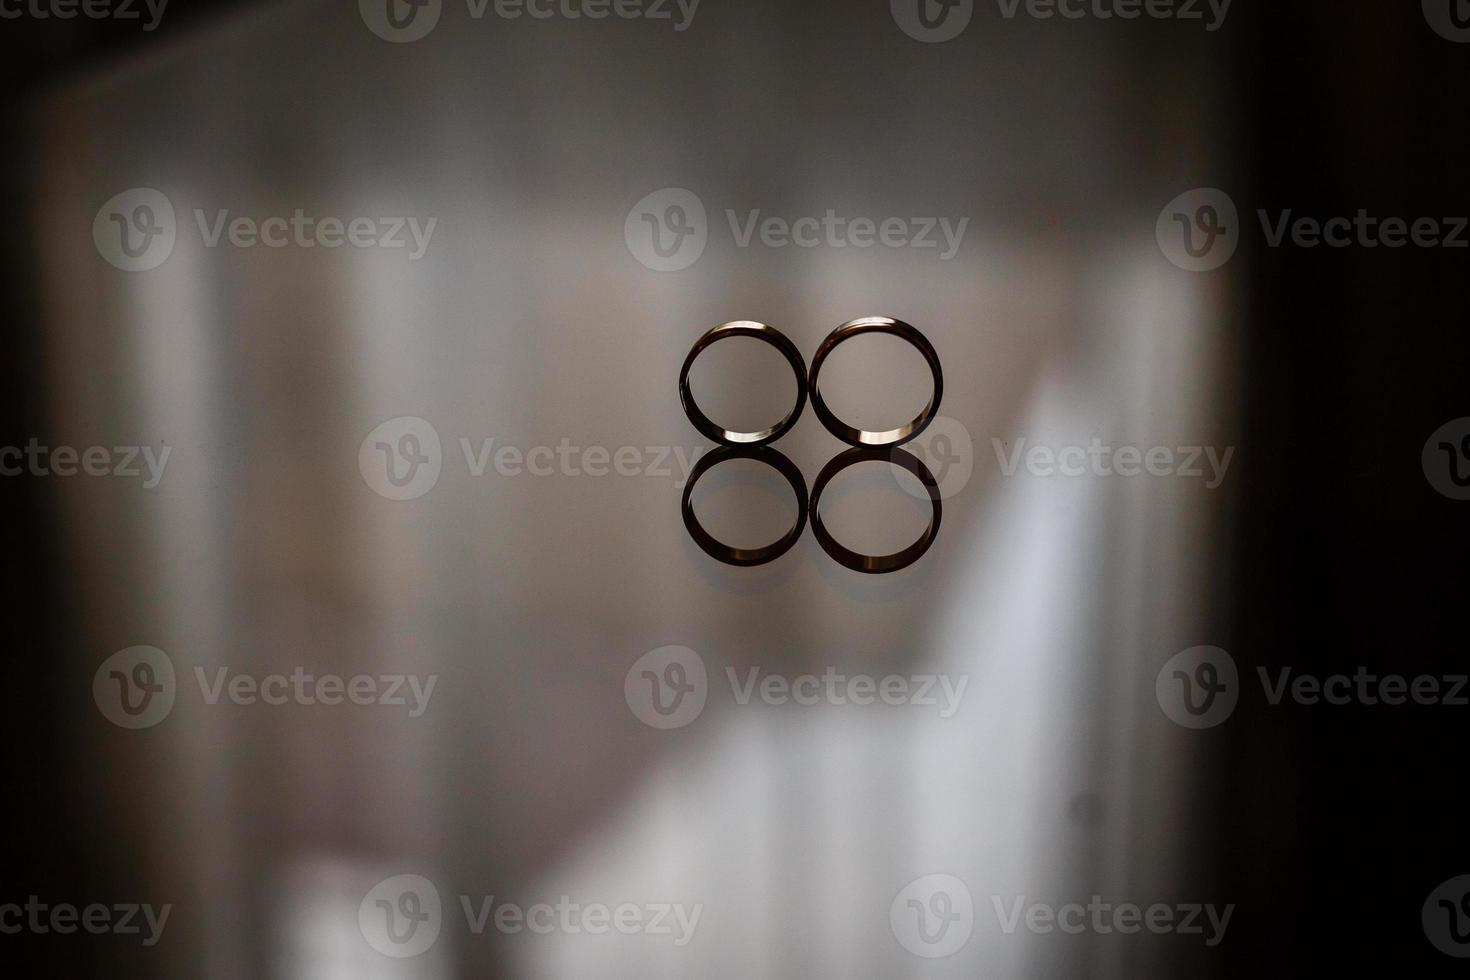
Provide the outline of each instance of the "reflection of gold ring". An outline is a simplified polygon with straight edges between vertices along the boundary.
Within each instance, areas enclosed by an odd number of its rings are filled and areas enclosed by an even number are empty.
[[[913,439],[929,425],[937,413],[943,390],[942,370],[937,353],[927,338],[915,328],[902,321],[887,317],[865,317],[852,320],[838,327],[822,341],[811,363],[808,385],[813,409],[828,431],[849,445],[874,447],[897,446]],[[877,332],[899,337],[916,347],[927,362],[933,378],[933,393],[925,409],[910,422],[895,429],[882,431],[867,431],[847,425],[830,410],[820,394],[818,378],[820,368],[825,359],[838,344],[852,337],[868,332]]]
[[[764,564],[778,558],[793,546],[804,530],[807,518],[807,492],[803,475],[793,462],[779,451],[764,446],[737,446],[713,450],[700,458],[691,472],[683,493],[682,504],[683,520],[690,535],[706,554],[724,563],[739,566],[752,566]],[[692,494],[695,484],[705,472],[720,463],[732,459],[753,459],[770,465],[784,477],[796,496],[797,518],[793,526],[780,538],[771,544],[755,549],[736,548],[718,541],[701,526],[692,507]]]
[[[692,424],[704,435],[725,446],[763,446],[780,438],[795,424],[805,406],[807,395],[806,367],[799,350],[784,334],[769,325],[754,321],[732,321],[713,328],[698,339],[684,361],[679,378],[679,393],[681,402]],[[699,409],[690,390],[688,378],[693,362],[703,350],[720,340],[735,336],[750,336],[770,344],[778,350],[792,367],[797,381],[797,397],[793,409],[773,427],[753,432],[739,432],[725,429],[712,421]]]
[[[937,535],[941,517],[940,491],[934,476],[920,459],[908,451],[891,446],[853,448],[840,453],[824,466],[812,487],[809,506],[811,526],[815,537],[828,555],[847,568],[864,573],[880,574],[899,570],[918,560],[928,549]],[[929,526],[917,541],[896,553],[880,556],[869,556],[851,550],[837,542],[822,522],[819,507],[821,493],[835,475],[847,467],[866,461],[883,461],[902,467],[916,476],[927,490],[932,506],[932,516]]]

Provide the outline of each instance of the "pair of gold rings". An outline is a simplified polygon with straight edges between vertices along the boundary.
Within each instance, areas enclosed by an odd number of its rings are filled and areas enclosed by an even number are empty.
[[[685,360],[679,376],[679,396],[687,416],[698,431],[722,446],[699,458],[682,495],[683,520],[692,538],[708,555],[727,564],[752,567],[775,560],[796,544],[810,515],[814,535],[828,555],[849,569],[866,573],[892,573],[913,563],[926,552],[937,534],[942,513],[937,481],[921,459],[899,446],[917,437],[936,416],[943,391],[942,369],[936,350],[924,335],[906,322],[887,317],[862,317],[840,325],[822,341],[808,370],[796,345],[773,326],[755,321],[733,321],[713,328],[697,340]],[[839,419],[822,398],[818,373],[829,354],[842,342],[865,333],[884,333],[899,337],[914,346],[924,358],[932,375],[933,391],[928,404],[913,420],[895,429],[876,431],[859,429]],[[821,494],[833,477],[847,467],[866,461],[885,461],[911,472],[926,489],[933,509],[930,524],[917,541],[896,553],[878,556],[861,554],[838,543],[822,522],[819,507]],[[752,337],[774,346],[791,366],[798,386],[794,407],[776,425],[757,431],[729,431],[711,420],[698,406],[689,387],[689,371],[700,353],[719,340],[741,336]],[[737,548],[718,541],[701,526],[691,504],[694,486],[706,471],[730,459],[753,459],[772,466],[791,486],[798,505],[797,520],[776,542],[754,549]],[[819,473],[808,498],[803,474],[787,456],[768,446],[792,429],[806,405],[809,392],[814,410],[826,429],[851,447],[830,460]]]

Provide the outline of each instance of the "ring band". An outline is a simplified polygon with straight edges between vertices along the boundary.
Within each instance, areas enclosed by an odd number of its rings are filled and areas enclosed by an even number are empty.
[[[737,566],[756,566],[775,560],[791,548],[802,534],[807,520],[808,500],[804,477],[797,466],[787,457],[778,451],[765,446],[737,446],[717,449],[701,456],[691,472],[682,497],[683,520],[690,535],[706,554],[724,563]],[[765,463],[778,471],[793,489],[797,504],[797,521],[783,536],[771,544],[755,549],[736,548],[718,541],[701,526],[692,507],[692,493],[697,482],[705,472],[720,463],[731,459],[752,459]]]
[[[827,336],[818,348],[810,367],[809,388],[813,409],[828,431],[847,444],[857,447],[895,447],[913,439],[923,431],[936,416],[943,391],[942,371],[937,352],[925,336],[906,322],[887,317],[863,317],[844,323]],[[832,412],[821,396],[818,379],[820,369],[826,358],[837,345],[850,338],[869,332],[883,333],[899,337],[917,348],[929,366],[933,380],[933,393],[925,409],[912,421],[895,429],[880,431],[863,430],[847,425]]]
[[[929,548],[937,535],[941,517],[940,491],[933,475],[919,458],[906,450],[890,447],[855,447],[838,454],[824,466],[812,487],[809,508],[813,533],[825,552],[837,562],[854,571],[873,574],[889,573],[904,568],[918,560]],[[870,556],[853,551],[838,543],[824,525],[819,512],[820,497],[826,486],[837,473],[850,466],[866,461],[883,461],[902,467],[917,477],[927,490],[932,505],[932,516],[929,526],[917,541],[896,553],[880,556]]]
[[[733,321],[712,328],[697,340],[684,361],[679,378],[679,393],[681,402],[688,418],[700,433],[724,446],[764,446],[780,438],[795,424],[805,406],[807,395],[807,375],[805,363],[798,349],[784,334],[769,325],[754,321]],[[770,344],[782,354],[793,369],[797,383],[797,396],[794,408],[773,427],[753,432],[740,432],[725,429],[712,421],[698,407],[690,389],[688,378],[693,363],[701,352],[719,340],[737,336],[753,337]]]

